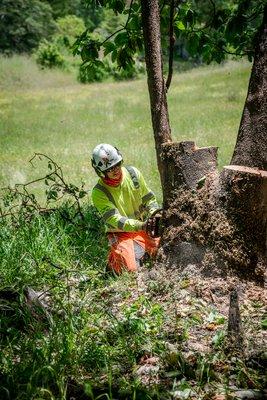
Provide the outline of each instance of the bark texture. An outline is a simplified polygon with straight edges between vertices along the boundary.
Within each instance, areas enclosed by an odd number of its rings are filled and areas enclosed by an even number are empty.
[[[242,351],[243,341],[243,336],[241,319],[239,305],[239,299],[238,292],[236,288],[233,288],[230,294],[229,310],[228,321],[228,333],[229,349],[233,350]]]
[[[211,172],[215,171],[217,166],[217,147],[198,148],[193,141],[185,141],[187,142],[174,143],[172,142],[163,144],[161,156],[163,161],[166,165],[164,170],[163,199],[164,208],[167,209],[170,204],[171,204],[173,196],[173,192],[178,188],[184,187],[186,189],[196,189],[201,187],[205,182],[206,176]]]
[[[148,86],[150,98],[150,102],[152,121],[156,150],[158,167],[160,172],[162,187],[164,180],[164,171],[165,165],[160,157],[161,151],[161,146],[163,143],[171,141],[171,131],[169,121],[168,110],[166,96],[166,89],[163,77],[160,28],[160,17],[158,0],[141,0],[142,14],[142,21],[145,50],[146,67],[147,71]]]
[[[257,167],[263,170],[267,170],[267,88],[267,4],[264,10],[264,16],[262,25],[258,33],[253,65],[249,84],[247,96],[239,129],[237,140],[232,159],[230,164],[241,165],[252,167]]]

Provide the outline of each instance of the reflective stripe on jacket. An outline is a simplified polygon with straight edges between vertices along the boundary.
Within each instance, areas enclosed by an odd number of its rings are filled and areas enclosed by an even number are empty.
[[[158,205],[154,194],[148,187],[140,171],[134,167],[122,167],[122,181],[120,185],[116,187],[113,187],[105,184],[101,178],[92,190],[92,202],[100,214],[106,227],[106,231],[111,232],[121,231],[128,232],[138,231],[142,230],[142,223],[147,215],[149,215],[158,208]]]

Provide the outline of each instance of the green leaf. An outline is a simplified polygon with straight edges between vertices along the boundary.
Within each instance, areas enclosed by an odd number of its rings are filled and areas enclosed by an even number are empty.
[[[223,343],[225,336],[225,332],[222,330],[218,330],[220,331],[217,331],[212,340],[212,342],[216,349],[218,347]]]
[[[114,44],[114,43],[107,41],[109,42],[104,43],[104,45],[103,46],[105,50],[104,51],[104,56],[105,56],[112,52],[116,47]]]
[[[134,14],[128,23],[127,28],[127,29],[132,30],[139,30],[140,28],[140,20],[139,16],[135,14],[135,16]]]
[[[133,65],[134,61],[132,57],[132,54],[124,47],[118,51],[117,59],[118,67],[121,68],[125,69],[128,67]]]
[[[174,378],[181,375],[181,372],[176,370],[177,371],[171,371],[165,372],[165,373],[164,375],[169,378]]]
[[[114,62],[115,62],[117,58],[117,49],[115,49],[112,53],[111,58],[113,63]]]
[[[186,14],[186,20],[191,26],[194,22],[195,18],[194,11],[191,9],[189,9]]]
[[[94,60],[94,65],[99,68],[105,68],[105,64],[100,60]]]
[[[175,24],[179,31],[180,29],[182,31],[186,29],[184,23],[181,21],[177,21],[176,24]]]
[[[265,330],[267,330],[267,317],[265,320],[264,318],[261,322],[261,328]]]
[[[56,200],[58,197],[58,192],[55,190],[49,190],[46,192],[47,196],[47,200]]]
[[[124,0],[113,0],[112,5],[113,10],[119,13],[122,13],[124,9],[125,5],[125,4]]]
[[[83,46],[81,53],[81,57],[83,61],[94,60],[97,58],[98,58],[98,47],[96,42],[91,42]]]
[[[207,318],[207,322],[212,323],[214,323],[218,325],[224,324],[225,320],[225,317],[219,314],[214,310],[213,311],[212,310]]]
[[[141,37],[137,37],[136,41],[138,48],[140,52],[143,50],[143,41]]]
[[[79,192],[79,198],[82,198],[86,196],[87,194],[88,193],[82,190]]]
[[[115,39],[115,44],[118,46],[123,46],[123,45],[128,43],[128,36],[127,32],[120,32],[122,33],[118,33]]]

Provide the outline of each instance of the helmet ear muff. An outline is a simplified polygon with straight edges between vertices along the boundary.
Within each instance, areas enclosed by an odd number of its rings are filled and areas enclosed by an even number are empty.
[[[94,159],[91,159],[91,162],[92,166],[99,177],[104,177],[105,175],[95,164],[95,163]]]

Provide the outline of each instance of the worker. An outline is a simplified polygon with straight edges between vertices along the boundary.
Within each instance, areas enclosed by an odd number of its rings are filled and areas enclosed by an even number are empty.
[[[98,182],[94,187],[92,191],[92,202],[100,214],[104,223],[107,234],[110,247],[108,258],[108,265],[110,269],[119,274],[125,269],[132,272],[136,271],[145,254],[152,256],[156,254],[159,244],[159,238],[151,237],[147,231],[149,225],[147,218],[159,208],[154,194],[148,187],[141,173],[137,168],[130,166],[123,167],[123,159],[122,155],[118,149],[109,144],[99,144],[94,149],[92,155],[92,165],[99,178]]]

